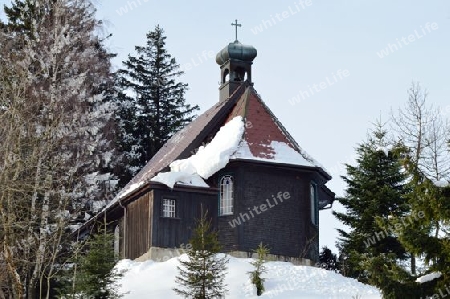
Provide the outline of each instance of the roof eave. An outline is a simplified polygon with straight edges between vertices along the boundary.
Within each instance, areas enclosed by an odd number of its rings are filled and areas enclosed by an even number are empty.
[[[265,165],[269,165],[273,166],[274,164],[279,165],[279,167],[289,168],[296,169],[303,169],[303,170],[319,172],[327,181],[331,180],[332,177],[324,170],[320,167],[316,166],[310,166],[294,164],[286,163],[282,163],[273,161],[255,159],[251,159],[233,158],[233,159],[229,161],[250,162],[256,164]]]

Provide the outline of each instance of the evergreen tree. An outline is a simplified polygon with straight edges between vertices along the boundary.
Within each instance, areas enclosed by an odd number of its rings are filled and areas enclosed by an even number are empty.
[[[118,257],[114,252],[114,234],[109,232],[106,223],[101,224],[98,232],[89,236],[88,241],[78,242],[74,245],[74,252],[70,266],[61,276],[59,280],[59,288],[60,298],[80,298],[107,299],[120,298],[123,296],[118,293],[118,288],[117,281],[124,274],[116,272],[113,268],[118,261]]]
[[[449,242],[450,234],[449,230],[450,212],[450,185],[448,184],[441,186],[428,178],[415,167],[410,165],[409,170],[416,170],[409,183],[411,191],[407,197],[411,205],[411,215],[414,215],[414,220],[406,223],[399,217],[394,217],[390,220],[392,224],[400,226],[398,232],[400,242],[408,251],[421,258],[423,266],[419,268],[413,278],[435,272],[440,272],[442,276],[429,282],[418,285],[414,284],[413,289],[422,296],[432,296],[450,285],[450,247]]]
[[[119,146],[124,155],[124,163],[126,168],[122,170],[119,185],[123,186],[144,166],[172,135],[193,119],[193,113],[197,110],[198,106],[193,107],[185,102],[185,93],[188,85],[175,80],[183,73],[174,59],[166,50],[166,37],[162,28],[157,25],[155,29],[147,34],[147,42],[145,46],[135,46],[137,56],[128,55],[128,60],[123,62],[124,68],[119,71],[118,82],[118,121],[120,128],[118,140]]]
[[[67,248],[71,248],[70,249],[65,260],[65,264],[61,268],[54,280],[52,286],[52,290],[56,295],[51,296],[63,299],[76,299],[80,291],[77,284],[76,275],[78,274],[79,266],[81,259],[81,253],[83,250],[85,242],[75,241]]]
[[[221,248],[218,241],[218,236],[216,231],[212,231],[211,224],[206,211],[197,222],[197,225],[193,233],[193,237],[190,241],[191,245],[187,252],[188,260],[180,259],[181,266],[178,267],[179,274],[176,278],[176,282],[179,284],[179,288],[174,288],[174,291],[185,298],[204,299],[219,298],[223,298],[227,291],[224,282],[228,260],[227,256],[221,257],[217,255]]]
[[[340,271],[340,263],[336,255],[326,246],[324,246],[319,254],[319,259],[320,267],[331,271],[338,272]]]
[[[442,274],[440,278],[421,284],[414,284],[413,288],[423,297],[438,293],[450,284],[450,248],[449,244],[450,198],[450,153],[448,143],[450,136],[450,125],[440,112],[427,104],[428,93],[420,87],[419,83],[413,82],[408,92],[408,101],[404,108],[399,110],[397,116],[393,115],[394,129],[398,134],[398,139],[402,141],[407,149],[403,159],[404,168],[409,178],[408,182],[409,192],[407,198],[411,208],[410,216],[415,220],[405,223],[398,217],[391,217],[391,225],[399,225],[398,233],[400,242],[414,257],[411,261],[411,272],[414,278],[433,272],[438,272]],[[421,261],[416,270],[415,257]]]
[[[371,283],[383,289],[386,280],[393,280],[392,275],[402,276],[406,275],[406,271],[396,263],[406,259],[409,255],[399,241],[395,230],[389,227],[389,218],[394,217],[402,217],[406,216],[410,208],[405,197],[408,191],[405,185],[406,176],[402,170],[402,166],[399,159],[402,149],[395,147],[388,151],[387,149],[386,132],[379,124],[367,142],[360,145],[357,149],[357,166],[346,165],[347,175],[343,179],[347,183],[346,194],[340,201],[345,208],[346,212],[332,212],[343,223],[351,228],[349,232],[339,229],[340,238],[337,246],[345,257],[345,274],[366,283]],[[373,258],[380,262],[375,263]]]
[[[114,234],[107,231],[106,224],[97,234],[91,235],[86,245],[87,249],[86,255],[82,256],[78,264],[78,272],[75,277],[76,281],[75,282],[76,288],[82,296],[95,299],[106,299],[118,298],[123,297],[118,294],[117,287],[118,289],[117,280],[123,275],[113,271],[113,269],[119,258],[114,254]]]
[[[265,290],[264,284],[265,278],[260,277],[262,274],[267,272],[267,270],[264,264],[266,261],[267,255],[269,254],[269,250],[266,246],[265,248],[261,242],[256,251],[256,252],[258,256],[257,260],[252,261],[250,264],[255,267],[255,270],[248,272],[250,276],[251,281],[255,286],[257,290],[257,296],[261,296],[262,294]]]
[[[9,7],[4,4],[4,11],[7,17],[8,22],[7,23],[8,28],[15,32],[24,32],[26,31],[29,35],[33,30],[33,20],[35,20],[38,12],[35,4],[35,0],[14,0]]]
[[[50,15],[54,14],[54,5],[57,1],[20,0],[12,0],[10,6],[4,5],[4,11],[7,18],[7,22],[6,24],[7,28],[13,32],[24,34],[29,38],[35,37],[39,30],[40,24],[42,22]],[[66,4],[70,4],[68,0]]]

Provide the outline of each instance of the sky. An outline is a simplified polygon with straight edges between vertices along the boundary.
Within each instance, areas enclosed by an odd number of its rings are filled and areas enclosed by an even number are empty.
[[[376,120],[388,121],[391,111],[404,106],[407,100],[407,91],[413,81],[418,82],[428,91],[428,102],[436,107],[447,119],[450,114],[450,0],[420,1],[416,0],[378,1],[342,0],[216,1],[94,0],[98,17],[105,23],[101,35],[112,34],[107,43],[109,50],[118,54],[113,65],[118,69],[130,53],[134,56],[134,46],[146,44],[146,34],[158,24],[165,30],[167,49],[186,72],[179,80],[189,84],[186,101],[200,106],[200,114],[219,100],[220,69],[215,60],[215,54],[235,39],[235,27],[230,25],[237,19],[242,26],[238,28],[238,39],[241,43],[254,46],[259,52],[253,63],[252,77],[256,91],[303,149],[322,164],[334,178],[326,185],[338,196],[344,196],[346,187],[340,176],[345,174],[344,163],[354,163],[356,146],[367,139],[367,135]],[[342,226],[332,215],[330,210],[320,212],[320,246],[329,246],[334,252],[337,235],[336,228]],[[333,210],[345,211],[338,202],[333,205]],[[0,0],[1,5],[11,2],[8,0]]]

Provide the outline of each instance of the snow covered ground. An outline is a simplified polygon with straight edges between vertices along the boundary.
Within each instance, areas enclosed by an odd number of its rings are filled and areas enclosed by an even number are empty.
[[[319,268],[304,266],[296,266],[287,262],[270,262],[266,263],[268,271],[264,276],[266,280],[265,284],[266,290],[262,296],[258,297],[255,290],[248,277],[247,272],[254,269],[249,263],[252,259],[241,259],[230,257],[226,282],[229,292],[224,298],[231,299],[254,298],[292,299],[303,298],[313,299],[322,298],[354,298],[363,299],[382,298],[379,290],[371,286],[365,285],[353,279],[346,278],[338,274]],[[144,262],[136,262],[129,260],[121,260],[117,266],[118,270],[127,270],[120,282],[122,293],[126,293],[125,299],[145,299],[149,298],[162,299],[181,298],[171,289],[175,287],[175,276],[178,275],[177,265],[179,265],[178,258],[173,258],[165,262],[148,261]],[[180,258],[186,258],[185,254]]]

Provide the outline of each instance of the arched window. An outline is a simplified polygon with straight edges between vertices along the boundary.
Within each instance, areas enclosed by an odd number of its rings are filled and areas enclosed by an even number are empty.
[[[241,67],[237,67],[234,71],[234,81],[246,81],[246,71],[245,69]]]
[[[228,215],[233,214],[233,177],[229,175],[226,175],[221,178],[220,183],[220,215]]]
[[[222,80],[222,84],[223,84],[229,81],[229,70],[227,69],[226,68],[223,74]]]

